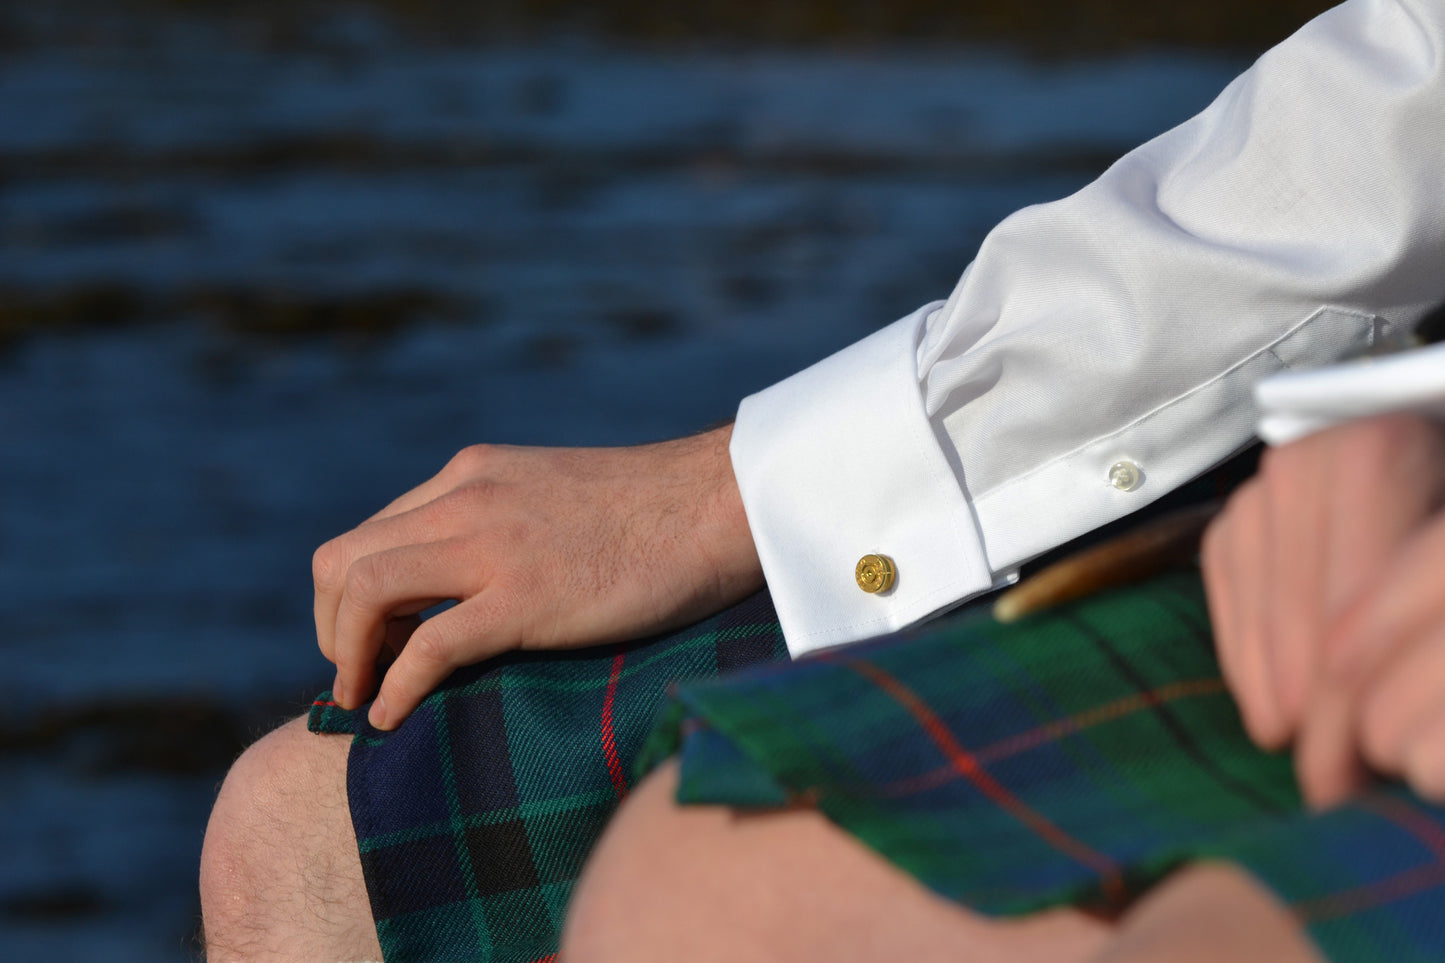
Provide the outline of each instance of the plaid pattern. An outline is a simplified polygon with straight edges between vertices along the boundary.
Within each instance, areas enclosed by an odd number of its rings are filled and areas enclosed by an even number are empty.
[[[760,595],[684,631],[638,643],[565,652],[512,653],[456,673],[397,730],[384,734],[366,724],[364,711],[346,712],[321,695],[308,719],[312,731],[354,734],[346,786],[373,914],[387,963],[430,961],[554,962],[559,932],[573,883],[609,816],[627,792],[636,755],[674,680],[695,680],[752,664],[786,658],[786,649],[769,599]]]
[[[1062,903],[1117,909],[1185,861],[1207,857],[1237,860],[1289,904],[1325,954],[1336,960],[1445,959],[1445,812],[1395,787],[1379,790],[1323,815],[1302,811],[1288,758],[1259,751],[1248,741],[1218,672],[1198,577],[1180,574],[1003,627],[980,614],[954,618],[896,638],[682,688],[639,761],[640,771],[681,748],[680,800],[748,807],[805,802],[937,892],[992,914],[1021,914]]]

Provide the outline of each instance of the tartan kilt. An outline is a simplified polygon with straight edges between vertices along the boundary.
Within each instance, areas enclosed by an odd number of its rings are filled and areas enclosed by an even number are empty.
[[[1259,751],[1247,740],[1218,671],[1198,577],[1179,574],[1001,626],[976,606],[909,632],[791,662],[766,592],[685,630],[642,642],[562,652],[510,653],[455,673],[396,730],[385,734],[321,694],[310,713],[312,731],[353,735],[346,786],[373,915],[387,963],[553,963],[570,890],[605,823],[637,778],[673,752],[681,755],[680,801],[751,808],[807,803],[941,895],[991,914],[1020,914],[1062,904],[1115,910],[1183,863],[1200,859],[1231,859],[1251,872],[1288,904],[1324,953],[1335,960],[1445,960],[1445,811],[1387,786],[1322,815],[1302,810],[1288,759]],[[1252,473],[1259,451],[1251,449],[1144,510],[1055,550],[1039,566],[1157,513],[1227,493]]]
[[[788,653],[767,591],[692,627],[643,642],[569,651],[513,652],[456,672],[393,732],[378,732],[367,723],[364,710],[344,711],[324,692],[313,703],[307,725],[313,732],[353,735],[346,787],[365,880],[384,958],[390,963],[452,962],[554,963],[560,929],[573,884],[608,818],[626,794],[650,731],[668,703],[670,684],[710,678],[759,663],[786,662]],[[1256,445],[1131,516],[1089,533],[1025,568],[1039,567],[1159,513],[1226,494],[1254,472],[1260,449]],[[723,778],[735,786],[742,771],[733,768]]]
[[[1325,956],[1332,960],[1445,960],[1445,809],[1425,803],[1400,786],[1382,786],[1322,814],[1303,809],[1288,757],[1259,750],[1246,737],[1215,660],[1202,588],[1197,574],[1178,574],[1001,626],[979,611],[942,620],[911,632],[717,680],[681,685],[639,759],[639,772],[680,752],[679,801],[740,807],[811,806],[937,893],[988,914],[1017,915],[1066,904],[1115,912],[1183,863],[1205,859],[1234,861],[1253,874],[1289,907]]]
[[[366,885],[384,957],[387,962],[551,963],[571,889],[606,821],[627,793],[640,749],[674,681],[696,680],[761,662],[787,659],[786,647],[769,598],[762,593],[718,615],[678,632],[642,642],[562,652],[515,652],[457,671],[393,732],[381,732],[368,725],[364,711],[342,711],[325,692],[315,700],[308,722],[311,731],[354,735],[348,763],[347,789]]]

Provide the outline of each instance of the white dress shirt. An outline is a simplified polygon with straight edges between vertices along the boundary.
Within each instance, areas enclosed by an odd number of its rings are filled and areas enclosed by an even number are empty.
[[[931,304],[841,352],[741,403],[731,452],[747,515],[790,650],[795,655],[905,627],[1010,579],[1022,561],[1140,507],[1216,464],[1250,440],[1256,417],[1249,390],[1263,375],[1361,353],[1377,338],[1408,328],[1445,296],[1445,0],[1348,0],[1266,54],[1198,116],[1126,155],[1096,181],[1069,198],[1017,212],[992,231],[946,302]],[[888,592],[865,594],[855,580],[854,563],[870,552],[891,558],[897,578]]]

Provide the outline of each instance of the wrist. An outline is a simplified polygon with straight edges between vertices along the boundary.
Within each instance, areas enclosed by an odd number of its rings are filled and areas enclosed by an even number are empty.
[[[734,474],[729,449],[734,426],[730,423],[686,440],[691,443],[689,473],[699,481],[700,495],[696,517],[695,543],[702,558],[706,559],[723,602],[732,602],[760,589],[764,583],[761,565],[748,523],[739,487]]]

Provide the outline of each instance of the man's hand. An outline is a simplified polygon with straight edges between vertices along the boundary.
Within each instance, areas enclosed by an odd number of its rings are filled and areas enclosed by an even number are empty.
[[[401,497],[354,530],[323,545],[314,555],[315,617],[320,650],[337,665],[335,700],[351,709],[375,692],[378,659],[395,652],[369,716],[378,728],[393,728],[454,669],[514,648],[574,647],[625,640],[685,624],[718,610],[761,587],[763,579],[727,454],[732,427],[656,445],[610,449],[558,449],[475,446],[461,451],[437,476]],[[458,604],[418,624],[415,614],[447,599]]]
[[[1408,539],[1382,569],[1369,590],[1344,612],[1329,635],[1319,694],[1312,701],[1300,733],[1296,755],[1301,786],[1308,800],[1318,806],[1333,805],[1366,783],[1365,768],[1403,779],[1421,796],[1445,803],[1445,513],[1438,513]]]
[[[1352,713],[1365,681],[1356,667],[1386,654],[1365,628],[1365,614],[1410,588],[1396,587],[1403,550],[1445,498],[1445,442],[1439,430],[1421,418],[1401,415],[1362,420],[1322,432],[1266,453],[1259,475],[1240,489],[1206,535],[1201,558],[1222,668],[1252,737],[1263,746],[1278,749],[1299,735],[1300,780],[1307,797],[1316,802],[1334,798],[1357,782],[1356,747],[1360,736]],[[1346,685],[1340,680],[1351,671],[1357,673]]]

